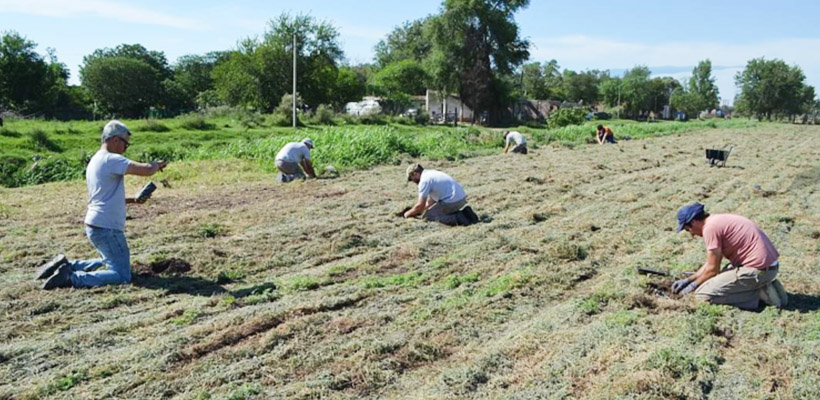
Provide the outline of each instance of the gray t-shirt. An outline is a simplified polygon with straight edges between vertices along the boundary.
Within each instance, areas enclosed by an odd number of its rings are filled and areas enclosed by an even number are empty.
[[[523,135],[519,132],[515,131],[512,131],[508,133],[506,140],[507,144],[513,143],[516,145],[514,146],[522,145],[526,145],[526,140]]]
[[[421,174],[418,186],[419,199],[428,197],[437,202],[448,203],[452,203],[460,201],[466,198],[466,194],[460,184],[453,178],[445,173],[436,170],[424,169]]]
[[[125,227],[126,213],[124,179],[124,175],[131,161],[120,154],[112,153],[101,149],[91,158],[86,171],[86,180],[89,198],[87,212],[84,223],[91,226],[124,231]]]
[[[310,150],[303,142],[292,142],[285,145],[276,155],[275,161],[281,161],[299,163],[304,159],[311,160]]]

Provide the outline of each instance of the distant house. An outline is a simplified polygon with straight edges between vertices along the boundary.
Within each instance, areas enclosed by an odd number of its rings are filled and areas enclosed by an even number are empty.
[[[427,89],[425,97],[425,108],[433,121],[452,121],[456,120],[460,122],[471,122],[473,119],[473,110],[463,104],[459,96],[451,94],[442,96],[439,92]]]

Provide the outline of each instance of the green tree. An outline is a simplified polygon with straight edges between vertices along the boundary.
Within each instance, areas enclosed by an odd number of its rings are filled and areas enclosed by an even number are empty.
[[[541,64],[537,62],[522,65],[521,80],[523,88],[523,94],[526,98],[535,99],[547,99],[547,90],[543,70]]]
[[[138,117],[146,114],[150,107],[162,105],[166,94],[165,90],[169,85],[164,82],[173,78],[173,73],[163,53],[156,51],[150,51],[138,44],[122,44],[113,49],[97,49],[92,54],[85,56],[80,71],[81,82],[104,112],[131,117]]]
[[[35,50],[37,44],[21,36],[15,32],[5,32],[0,43],[0,107],[19,111],[25,113],[43,112],[49,105],[47,93],[60,81],[64,82],[69,76],[63,64],[49,65]]]
[[[565,70],[563,74],[562,83],[564,99],[575,102],[582,101],[586,104],[590,104],[600,100],[599,85],[603,78],[609,75],[608,71],[591,70],[578,73],[571,70]]]
[[[217,63],[227,60],[229,52],[211,52],[204,55],[186,55],[179,58],[173,68],[173,83],[164,82],[168,95],[176,94],[175,97],[179,97],[181,108],[191,109],[197,106],[197,99],[201,93],[214,90],[213,71]]]
[[[425,93],[428,76],[420,63],[410,58],[387,65],[372,76],[370,84],[378,95],[388,95],[396,93],[402,93],[410,95],[420,95]]]
[[[335,88],[332,99],[332,104],[339,108],[348,102],[361,100],[366,93],[366,77],[354,68],[346,66],[339,67]]]
[[[805,77],[801,69],[797,66],[790,67],[780,59],[768,60],[761,58],[749,60],[744,70],[738,73],[735,78],[736,86],[741,89],[737,101],[739,111],[743,111],[755,116],[759,119],[765,118],[769,120],[773,117],[784,116],[793,117],[813,101],[814,90],[804,83]]]
[[[712,75],[712,68],[711,61],[707,59],[699,63],[693,70],[689,81],[688,90],[692,92],[692,96],[695,102],[698,111],[709,110],[717,108],[719,104],[719,91],[715,84],[715,79]]]
[[[144,115],[150,107],[158,103],[163,93],[163,83],[159,78],[156,69],[144,61],[136,58],[118,57],[91,58],[80,70],[82,84],[90,93],[102,111],[109,113],[131,117],[139,117]]]
[[[256,42],[250,38],[239,43],[238,49],[227,54],[224,61],[214,67],[212,74],[215,92],[220,101],[229,105],[262,108],[263,103],[258,80],[259,70],[254,59],[256,48]]]
[[[406,60],[414,60],[420,62],[428,56],[431,50],[431,45],[429,40],[425,35],[425,28],[428,18],[425,18],[410,22],[409,21],[396,28],[388,35],[386,39],[380,41],[375,47],[375,55],[374,60],[379,67],[383,67],[395,62]]]
[[[503,106],[501,99],[509,98],[507,85],[498,77],[509,74],[529,56],[527,41],[519,37],[519,30],[513,19],[514,12],[528,5],[529,0],[445,0],[441,14],[430,18],[427,28],[433,45],[432,51],[424,62],[434,88],[444,92],[457,92],[464,103],[478,115],[485,111],[489,113],[491,123],[500,119]]]
[[[637,66],[625,72],[622,82],[621,93],[621,98],[625,111],[631,115],[635,115],[641,111],[649,109],[650,89],[649,79],[650,71],[646,66]]]
[[[664,106],[669,105],[671,100],[670,96],[676,89],[681,87],[680,82],[674,78],[670,77],[657,77],[650,80],[649,84],[650,88],[649,101],[650,109],[658,113],[659,113],[663,110]]]
[[[563,76],[560,71],[560,66],[558,65],[556,60],[553,59],[543,65],[543,70],[546,94],[545,98],[553,100],[566,100],[566,94],[564,91]]]

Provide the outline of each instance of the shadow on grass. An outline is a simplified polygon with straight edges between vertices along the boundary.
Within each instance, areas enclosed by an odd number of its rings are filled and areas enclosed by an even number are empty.
[[[793,311],[797,311],[802,313],[820,310],[820,296],[795,293],[788,293],[788,305],[782,309]]]
[[[184,293],[201,296],[211,296],[228,292],[225,288],[210,280],[200,278],[183,276],[137,275],[132,282],[133,285],[140,287],[157,290],[165,290],[168,294]]]

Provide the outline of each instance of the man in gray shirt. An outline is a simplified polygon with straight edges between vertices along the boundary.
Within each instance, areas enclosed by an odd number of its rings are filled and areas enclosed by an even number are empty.
[[[102,257],[98,259],[69,261],[62,253],[37,269],[35,278],[46,279],[43,285],[43,289],[49,290],[61,287],[93,287],[114,284],[131,283],[130,253],[124,234],[126,215],[126,204],[145,202],[150,195],[138,198],[125,198],[124,175],[150,176],[166,167],[166,162],[139,163],[129,160],[122,155],[130,145],[131,133],[123,123],[113,119],[103,127],[100,148],[91,159],[86,170],[86,180],[89,198],[87,211],[84,221],[86,235]]]

